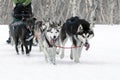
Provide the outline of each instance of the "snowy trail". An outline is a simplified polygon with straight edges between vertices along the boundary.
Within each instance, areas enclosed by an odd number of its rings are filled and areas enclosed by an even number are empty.
[[[120,35],[120,25],[111,26],[107,25],[96,25],[94,30],[95,32],[95,37],[92,39],[90,41],[91,46],[89,50],[85,52],[85,48],[82,52],[82,55],[80,59],[80,63],[77,64],[70,60],[69,55],[69,51],[66,51],[65,58],[61,60],[58,55],[57,58],[57,65],[53,65],[45,62],[44,58],[44,54],[39,52],[39,48],[34,46],[30,56],[21,55],[17,56],[15,51],[14,46],[9,45],[5,42],[8,37],[8,26],[6,25],[0,25],[0,80],[120,80],[119,73],[120,75]]]

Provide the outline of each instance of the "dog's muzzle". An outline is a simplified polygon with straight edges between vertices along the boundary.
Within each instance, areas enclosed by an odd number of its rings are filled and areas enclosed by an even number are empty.
[[[80,35],[84,38],[92,38],[90,37],[95,35],[94,34],[92,30],[87,30],[89,31],[82,31],[76,34],[79,35]]]
[[[87,51],[90,47],[90,45],[87,40],[84,45],[86,48]]]
[[[55,38],[51,38],[50,43],[52,45],[54,45],[56,42],[58,38],[54,37]]]

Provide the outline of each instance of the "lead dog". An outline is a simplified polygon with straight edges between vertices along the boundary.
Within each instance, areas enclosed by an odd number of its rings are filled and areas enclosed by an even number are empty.
[[[64,47],[67,40],[70,39],[72,43],[71,52],[70,58],[74,60],[74,62],[78,62],[77,63],[79,62],[79,57],[80,57],[83,46],[87,47],[88,48],[89,48],[89,44],[88,41],[90,38],[94,36],[94,34],[91,28],[90,27],[90,23],[83,19],[79,19],[79,17],[75,16],[77,17],[71,17],[70,19],[66,20],[67,21],[63,24],[60,35],[60,44],[63,48]],[[64,56],[64,50],[62,47],[60,51],[61,56],[59,57],[63,58]]]
[[[61,23],[52,22],[54,23],[46,22],[47,23],[43,24],[42,25],[40,28],[41,36],[38,41],[39,41],[40,45],[39,43],[40,49],[41,50],[44,52],[45,56],[45,60],[48,62],[49,60],[52,64],[56,64],[56,52],[57,54],[56,49],[56,42],[58,41],[60,30],[60,26],[59,28],[60,24]],[[41,25],[39,21],[37,24],[40,25]]]

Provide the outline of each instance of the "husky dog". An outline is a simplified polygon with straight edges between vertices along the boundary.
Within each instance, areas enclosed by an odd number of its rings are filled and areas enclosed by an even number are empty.
[[[41,21],[37,21],[35,24],[35,29],[34,30],[35,36],[37,39],[40,51],[41,52],[42,52],[44,47],[43,47],[44,33],[46,28],[49,27],[49,22]]]
[[[63,24],[60,35],[60,44],[61,46],[65,46],[65,44],[68,38],[69,39],[70,39],[72,43],[71,52],[70,58],[74,60],[74,62],[78,62],[77,63],[79,62],[79,57],[80,57],[83,46],[86,46],[88,50],[89,45],[88,40],[90,37],[94,35],[92,30],[90,28],[90,23],[83,19],[78,19],[80,18],[76,16],[74,17],[69,18],[71,19],[67,19],[65,23]],[[64,50],[65,49],[61,48],[60,57],[63,58],[64,56]]]
[[[43,40],[39,40],[40,46],[39,44],[41,51],[42,49],[45,55],[45,59],[48,63],[49,60],[52,64],[56,64],[56,59],[55,59],[57,51],[56,53],[56,42],[58,41],[60,30],[60,24],[55,22],[52,23],[48,22],[44,24],[43,23],[41,28],[40,26],[41,35],[41,39]]]
[[[13,38],[15,44],[15,48],[18,55],[19,55],[19,51],[18,46],[20,42],[21,45],[21,49],[23,54],[24,54],[24,50],[23,45],[25,47],[26,55],[29,55],[30,51],[31,53],[32,45],[33,34],[34,24],[36,19],[34,18],[29,18],[31,19],[27,19],[24,21],[19,21],[12,24],[10,24],[11,37]]]

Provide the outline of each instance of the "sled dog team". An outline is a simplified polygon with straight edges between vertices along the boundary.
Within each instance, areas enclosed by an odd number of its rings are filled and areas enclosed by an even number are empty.
[[[59,54],[61,59],[64,58],[64,50],[67,48],[71,49],[70,55],[70,59],[77,63],[79,62],[79,60],[83,47],[86,47],[86,50],[88,50],[90,46],[89,41],[94,35],[94,33],[90,23],[87,21],[83,19],[78,18],[80,17],[75,16],[68,19],[62,24],[60,20],[59,22],[51,21],[50,19],[47,21],[35,21],[35,19],[32,19],[31,22],[26,20],[24,23],[26,23],[29,28],[34,36],[36,36],[36,38],[39,44],[40,51],[44,53],[45,59],[48,63],[49,62],[53,64],[56,64],[56,55]],[[24,44],[25,46],[27,56],[30,53],[31,49],[31,41],[33,41],[33,36],[30,40],[26,41],[25,34],[25,29],[22,27],[20,30],[22,31],[20,32],[17,28],[21,28],[19,26],[25,26],[23,25],[14,25],[16,29],[15,28],[12,34],[13,35],[13,39],[15,42],[16,47],[15,48],[17,52],[18,55],[19,53],[17,47],[20,41],[22,43],[21,47],[22,51],[22,53],[24,53],[23,46]],[[72,46],[68,47],[65,47],[65,45],[68,39],[72,42]],[[30,50],[28,49],[27,45],[30,45]],[[34,28],[30,29],[31,27],[35,27]],[[16,33],[18,32],[21,33],[21,34]],[[14,31],[17,30],[18,30],[17,32]],[[19,27],[16,27],[17,26]]]

